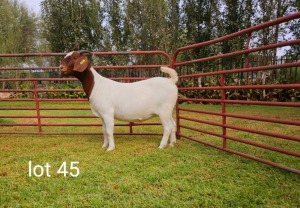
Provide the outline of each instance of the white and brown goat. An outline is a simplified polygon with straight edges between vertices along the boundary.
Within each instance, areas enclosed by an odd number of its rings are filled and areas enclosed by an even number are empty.
[[[108,147],[107,151],[113,150],[115,146],[113,134],[114,124],[114,119],[131,122],[138,121],[144,121],[158,115],[164,128],[163,136],[159,148],[162,149],[166,147],[170,137],[170,146],[174,146],[176,142],[176,126],[172,116],[173,109],[176,103],[178,92],[176,84],[178,80],[177,73],[173,69],[166,67],[161,67],[162,72],[169,74],[170,78],[157,77],[132,83],[122,83],[111,80],[102,76],[96,72],[89,62],[87,55],[93,55],[88,51],[83,50],[79,51],[73,51],[67,54],[63,59],[60,66],[61,74],[67,76],[73,76],[79,79],[89,100],[91,109],[94,115],[102,119],[104,139],[103,148]]]

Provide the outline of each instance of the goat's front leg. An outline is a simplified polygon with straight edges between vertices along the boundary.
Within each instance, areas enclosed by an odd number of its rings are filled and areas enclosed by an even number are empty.
[[[110,145],[109,144],[107,136],[105,123],[103,119],[101,117],[102,123],[103,133],[104,141],[102,147],[102,148],[106,148]]]
[[[105,133],[104,138],[105,139],[107,140],[103,142],[108,142],[108,147],[107,151],[111,151],[111,150],[115,149],[115,145],[113,135],[114,123],[114,119],[113,115],[109,116],[103,116],[102,119],[103,121],[104,135]]]

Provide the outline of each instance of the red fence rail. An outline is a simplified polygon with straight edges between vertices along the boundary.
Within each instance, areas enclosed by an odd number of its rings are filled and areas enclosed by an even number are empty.
[[[273,70],[284,70],[291,67],[300,67],[300,61],[289,63],[269,65],[253,67],[249,66],[249,54],[260,51],[263,51],[291,45],[300,44],[300,39],[271,44],[254,48],[250,48],[251,34],[255,31],[292,20],[300,17],[300,12],[288,16],[279,18],[275,20],[265,23],[216,39],[180,48],[174,53],[172,67],[195,67],[193,64],[222,59],[239,55],[244,55],[245,63],[243,68],[201,73],[196,73],[180,76],[181,83],[186,79],[216,76],[219,78],[219,86],[204,86],[189,87],[183,86],[179,88],[179,92],[194,91],[198,92],[212,90],[220,91],[221,97],[218,99],[213,99],[189,97],[182,97],[178,99],[177,110],[177,136],[201,143],[215,148],[248,158],[293,172],[300,174],[300,170],[264,158],[258,157],[253,154],[238,151],[228,146],[228,142],[243,144],[252,147],[264,149],[298,158],[300,157],[299,149],[293,150],[275,146],[271,141],[272,145],[263,143],[263,140],[268,138],[272,141],[294,142],[299,147],[300,138],[299,136],[300,132],[298,128],[298,135],[289,135],[282,133],[251,128],[247,126],[243,128],[239,125],[228,124],[228,119],[234,118],[237,119],[280,124],[285,125],[292,125],[296,128],[300,126],[300,117],[296,120],[292,120],[246,115],[242,115],[231,113],[227,113],[228,105],[234,104],[274,106],[284,107],[299,108],[300,102],[280,102],[253,100],[231,100],[226,97],[226,93],[230,90],[262,89],[300,89],[300,83],[284,84],[252,84],[228,86],[224,77],[234,73],[240,73]],[[179,54],[195,49],[200,49],[205,46],[209,46],[241,36],[248,33],[248,37],[245,41],[246,45],[245,49],[224,54],[220,54],[191,60],[180,61]],[[184,108],[178,104],[182,102],[203,103],[217,103],[221,104],[221,112]],[[258,141],[250,139],[240,138],[231,135],[227,130],[236,130],[240,132],[247,132],[254,136],[260,135],[265,137]],[[204,115],[219,116],[222,122],[214,122],[196,118],[191,118],[191,115],[198,117]],[[215,142],[203,140],[201,135],[210,135],[222,139],[222,144],[217,146]],[[222,133],[218,133],[214,131],[202,128],[203,124],[221,128]],[[199,136],[191,136],[184,132],[185,129],[202,134]],[[189,113],[189,116],[184,116],[183,113]]]
[[[291,143],[299,146],[300,138],[298,134],[294,135],[241,126],[229,123],[230,119],[238,119],[242,121],[252,121],[300,128],[300,118],[293,120],[252,115],[244,115],[229,112],[228,108],[233,105],[262,106],[276,106],[282,110],[286,107],[296,109],[300,106],[300,102],[279,102],[256,100],[232,100],[225,95],[229,90],[264,89],[300,89],[300,83],[282,84],[262,84],[228,85],[225,77],[235,73],[248,73],[271,70],[283,70],[293,67],[300,67],[300,62],[285,63],[251,67],[249,63],[249,54],[295,44],[300,44],[300,39],[281,42],[254,48],[250,48],[251,34],[255,31],[292,20],[300,17],[300,13],[296,13],[289,16],[280,18],[216,39],[180,48],[174,53],[173,57],[162,51],[103,52],[92,52],[96,56],[121,56],[157,55],[164,59],[164,65],[168,65],[178,69],[185,67],[191,67],[195,68],[194,64],[217,60],[237,56],[244,56],[245,63],[243,68],[201,73],[197,72],[186,74],[180,76],[179,93],[192,92],[199,92],[215,90],[220,92],[220,98],[186,97],[179,97],[176,107],[177,136],[201,143],[231,153],[300,174],[300,170],[294,167],[290,167],[261,156],[255,156],[255,151],[249,153],[243,149],[236,148],[235,144],[243,144],[248,148],[252,147],[274,152],[298,159],[300,157],[299,148],[291,149],[275,145],[271,142],[264,143],[264,139],[268,139],[279,142]],[[45,89],[39,86],[40,82],[56,83],[61,82],[76,82],[76,79],[70,78],[0,78],[0,83],[11,82],[28,82],[32,84],[30,89],[0,89],[0,93],[13,94],[31,94],[24,98],[0,98],[0,119],[1,134],[30,134],[91,135],[98,134],[102,132],[83,129],[77,132],[49,131],[44,129],[49,127],[74,126],[81,128],[90,128],[102,126],[99,122],[93,121],[95,117],[87,113],[79,114],[90,110],[86,99],[80,97],[75,99],[59,98],[44,98],[42,93],[61,93],[65,92],[82,93],[83,89]],[[242,36],[247,35],[245,49],[224,54],[213,55],[208,57],[201,57],[191,60],[180,61],[180,55],[185,52],[216,44]],[[159,135],[155,132],[134,132],[134,126],[155,125],[160,125],[156,122],[136,123],[117,123],[116,127],[125,127],[128,131],[121,131],[116,135]],[[201,78],[215,76],[219,79],[218,85],[212,86],[181,86],[184,80]],[[95,68],[100,70],[107,69],[154,69],[159,67],[163,64],[154,63],[145,65],[122,65],[116,66],[96,65]],[[65,53],[33,53],[29,54],[0,54],[0,58],[29,57],[63,57]],[[12,71],[57,70],[57,66],[18,67],[0,67],[0,72]],[[221,111],[206,110],[201,108],[201,103],[221,104]],[[135,81],[144,79],[147,77],[123,77],[113,79],[125,82]],[[48,119],[71,119],[71,123],[62,122],[56,123],[46,122]],[[221,122],[202,119],[200,115],[207,115],[220,118]],[[240,138],[231,131],[244,132],[250,134],[249,138]],[[80,104],[67,107],[60,107],[58,102],[63,103],[75,102]],[[194,105],[179,105],[185,102],[194,103],[199,107],[195,108],[190,107]],[[22,122],[9,122],[4,119],[22,119]],[[79,115],[67,115],[66,111],[76,111]],[[203,135],[208,135],[218,140],[203,139]],[[75,123],[76,118],[89,121],[87,122]],[[213,130],[203,128],[203,125],[213,126]],[[256,135],[264,136],[263,139],[252,139]],[[14,103],[14,105],[8,106],[1,103]],[[10,114],[10,112],[20,112],[20,115]],[[28,129],[24,131],[23,127]]]

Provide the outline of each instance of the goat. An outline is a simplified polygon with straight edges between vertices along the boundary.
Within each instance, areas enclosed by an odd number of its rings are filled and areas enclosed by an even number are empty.
[[[104,77],[97,73],[88,60],[87,55],[92,55],[91,52],[84,50],[69,52],[62,60],[60,66],[62,76],[73,76],[79,79],[88,98],[92,112],[95,116],[100,117],[102,121],[103,127],[104,142],[102,148],[107,148],[108,152],[115,148],[113,133],[114,123],[114,119],[131,122],[144,121],[158,115],[164,129],[163,136],[159,148],[162,149],[166,147],[170,136],[170,146],[174,146],[176,142],[176,125],[172,117],[172,113],[178,97],[178,90],[176,84],[178,77],[176,71],[167,67],[161,67],[162,72],[169,74],[170,78],[156,77],[141,81],[130,83],[120,83]]]

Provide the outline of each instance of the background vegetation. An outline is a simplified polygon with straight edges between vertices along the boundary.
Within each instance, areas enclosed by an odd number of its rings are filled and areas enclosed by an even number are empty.
[[[82,48],[94,51],[119,51],[142,50],[162,50],[172,54],[178,47],[205,41],[241,30],[260,23],[299,11],[300,6],[297,0],[270,0],[266,1],[248,0],[168,0],[89,0],[67,1],[53,0],[42,0],[41,5],[41,13],[37,14],[30,12],[17,0],[0,0],[0,23],[1,27],[0,46],[1,53],[48,52],[63,52]],[[288,39],[292,37],[300,37],[299,26],[299,19],[287,24],[280,25],[254,33],[253,45],[262,45]],[[203,57],[213,54],[223,53],[244,48],[245,42],[244,37],[231,41],[225,42],[217,46],[195,51],[189,56]],[[299,46],[294,46],[289,51],[291,55],[299,56]],[[276,51],[272,51],[269,55],[276,57]]]
[[[17,0],[0,0],[0,53],[59,52],[63,52],[80,49],[87,49],[93,51],[161,50],[171,54],[179,47],[209,40],[239,31],[248,27],[299,11],[300,7],[298,0],[269,0],[265,1],[251,0],[149,0],[81,0],[75,1],[45,0],[41,1],[41,12],[37,14],[31,12]],[[246,75],[242,73],[226,77],[227,84],[245,84],[249,77],[252,84],[273,84],[296,83],[300,81],[300,74],[299,69],[294,67],[286,70],[276,70],[265,72],[251,73]],[[265,45],[281,41],[300,38],[300,19],[278,25],[252,33],[251,47]],[[293,45],[278,54],[278,50],[268,50],[250,54],[250,66],[256,66],[297,61],[300,57],[299,45]],[[221,54],[244,49],[247,37],[243,36],[228,41],[183,53],[178,59],[187,60]],[[234,56],[215,61],[204,62],[190,66],[186,70],[184,67],[178,68],[179,74],[185,74],[225,69],[243,68],[245,64],[245,56]],[[93,58],[93,65],[110,65],[161,64],[166,62],[158,56],[99,56]],[[60,57],[24,58],[0,58],[0,66],[33,67],[58,65]],[[0,72],[0,77],[4,78],[33,77],[57,77],[58,73],[52,70],[42,71],[33,71],[11,70]],[[218,77],[199,80],[183,80],[179,85],[190,86],[210,86],[218,83]],[[239,97],[269,100],[275,100],[283,94],[272,90],[271,95],[245,92]],[[132,70],[123,72],[119,71],[100,72],[105,76],[115,76],[122,77],[125,73],[129,76],[155,76],[159,73],[141,73]],[[2,82],[2,88],[10,89],[11,88],[24,89],[31,88],[25,84]],[[288,100],[296,101],[300,99],[299,90],[288,92],[284,91]],[[212,97],[207,91],[204,97]],[[236,94],[228,97],[235,98]],[[185,92],[184,96],[188,96]]]

